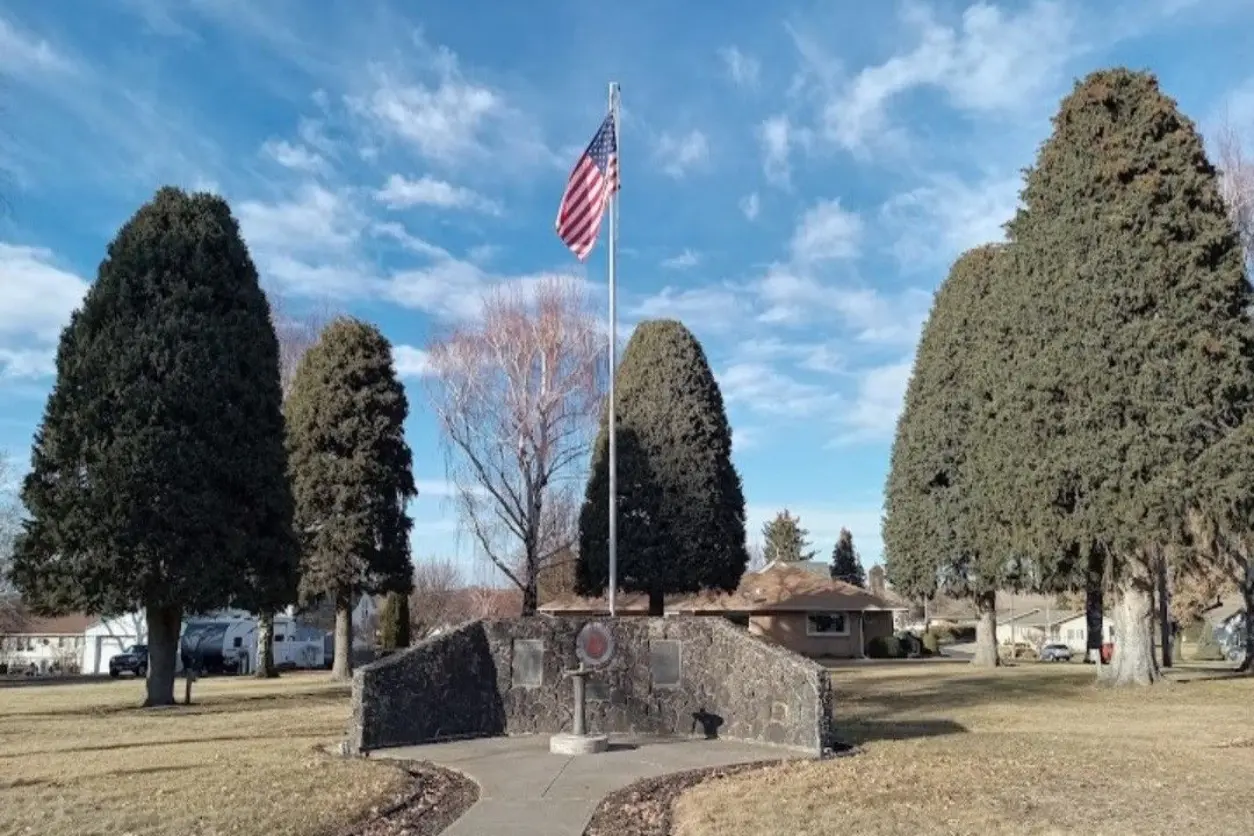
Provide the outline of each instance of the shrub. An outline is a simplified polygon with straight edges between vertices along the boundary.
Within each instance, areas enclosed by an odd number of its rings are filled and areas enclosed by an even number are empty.
[[[922,635],[922,644],[925,655],[935,655],[939,654],[940,637],[937,633],[929,630]]]
[[[872,658],[882,659],[895,658],[904,658],[906,654],[900,640],[895,636],[875,636],[868,642],[867,655]]]

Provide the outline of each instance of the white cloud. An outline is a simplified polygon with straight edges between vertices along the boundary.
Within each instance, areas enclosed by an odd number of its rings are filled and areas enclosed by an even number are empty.
[[[912,356],[889,364],[870,368],[860,371],[856,395],[850,407],[840,413],[842,431],[837,439],[837,443],[851,443],[888,440],[892,438],[903,402],[913,363]]]
[[[489,122],[498,117],[504,108],[504,100],[492,90],[465,80],[451,67],[436,84],[430,86],[419,83],[407,85],[384,75],[368,103],[369,113],[401,137],[413,143],[424,156],[440,162],[449,163],[483,151],[481,133]]]
[[[0,380],[38,379],[53,376],[55,372],[56,348],[24,349],[9,349],[0,347]]]
[[[403,76],[399,69],[392,71],[373,66],[373,91],[363,96],[351,96],[346,99],[351,111],[363,116],[380,129],[385,138],[397,138],[413,147],[422,157],[435,164],[453,167],[490,160],[509,160],[509,165],[492,165],[479,170],[502,173],[526,170],[537,164],[551,166],[560,162],[543,141],[536,120],[510,104],[505,92],[469,78],[461,68],[456,55],[446,47],[432,46],[417,36],[413,45],[414,60],[407,62],[405,73],[415,65],[426,71],[428,80],[414,80]],[[378,150],[368,146],[371,154]]]
[[[855,258],[859,255],[864,226],[862,219],[855,213],[842,208],[839,199],[821,200],[805,212],[791,240],[790,247],[792,258],[800,264],[808,265],[831,260],[843,260]]]
[[[948,262],[967,249],[980,245],[1004,240],[1005,234],[1002,225],[1011,220],[1018,204],[1021,178],[1017,174],[1005,176],[988,176],[974,183],[967,183],[952,175],[933,175],[926,184],[888,199],[879,209],[884,228],[900,231],[890,249],[903,267],[931,268],[937,262]]]
[[[680,270],[693,268],[701,263],[701,255],[690,249],[685,249],[680,253],[666,259],[661,262],[661,266],[668,269],[676,269]]]
[[[344,251],[352,247],[359,238],[364,220],[345,194],[333,192],[316,183],[306,183],[299,187],[292,199],[273,203],[251,200],[239,203],[236,212],[249,247],[264,252],[280,253]]]
[[[729,78],[732,82],[741,87],[752,88],[757,87],[761,66],[759,60],[742,52],[738,47],[732,46],[720,49],[719,54]]]
[[[56,266],[51,252],[44,249],[0,243],[0,376],[10,378],[28,378],[41,377],[52,373],[55,345],[72,312],[80,305],[88,288],[88,283],[76,275]]]
[[[630,309],[630,315],[637,318],[677,318],[682,320],[697,332],[716,332],[738,327],[748,310],[745,300],[741,298],[736,289],[727,285],[709,285],[678,290],[668,287],[645,299]]]
[[[393,355],[397,373],[401,378],[420,378],[429,374],[431,370],[429,353],[425,350],[402,344],[394,347]]]
[[[381,189],[375,193],[375,199],[392,209],[400,209],[421,205],[452,209],[457,208],[470,209],[492,215],[499,215],[502,211],[500,205],[470,189],[462,187],[425,175],[417,180],[410,180],[399,174],[392,174]]]
[[[270,139],[262,145],[262,153],[269,157],[283,167],[309,173],[319,172],[325,168],[326,162],[324,158],[303,145],[292,144],[285,140]]]
[[[690,171],[703,166],[708,161],[709,149],[707,138],[701,131],[695,129],[682,136],[676,136],[669,133],[662,133],[656,141],[654,149],[654,159],[665,174],[677,179],[681,178]]]
[[[0,75],[20,77],[46,73],[66,74],[75,72],[75,65],[70,59],[59,52],[46,40],[37,38],[20,30],[0,16]]]
[[[739,208],[748,220],[752,221],[757,218],[760,210],[760,202],[758,192],[753,192],[743,197],[739,203]]]
[[[52,253],[45,249],[0,243],[0,338],[29,337],[44,341],[56,341],[74,309],[81,303],[88,287],[87,282],[72,273],[55,266]]]
[[[725,401],[731,406],[742,406],[760,414],[789,419],[797,419],[827,415],[841,400],[839,393],[827,386],[801,381],[770,364],[763,362],[746,361],[730,364],[716,375]]]
[[[791,179],[790,154],[793,138],[793,131],[789,118],[784,115],[777,115],[764,120],[758,128],[758,135],[763,151],[763,171],[768,182],[781,187],[789,187]]]
[[[963,11],[961,26],[954,28],[936,21],[934,10],[917,2],[906,6],[905,21],[918,33],[916,46],[877,65],[866,67],[839,89],[823,106],[821,123],[825,137],[850,151],[863,152],[892,138],[895,130],[888,113],[893,99],[917,87],[937,87],[946,93],[952,105],[962,110],[979,112],[1012,111],[1031,104],[1060,79],[1064,67],[1080,46],[1075,34],[1074,18],[1064,3],[1056,0],[1034,0],[1009,12],[981,1]]]

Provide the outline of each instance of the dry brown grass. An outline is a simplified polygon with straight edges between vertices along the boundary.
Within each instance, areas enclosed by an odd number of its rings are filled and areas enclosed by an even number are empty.
[[[864,754],[823,762],[799,763],[698,786],[680,799],[675,808],[676,836],[816,836],[834,833],[879,834],[1215,834],[1247,832],[1254,815],[1248,780],[1254,765],[1254,681],[1210,676],[1199,669],[1178,671],[1169,683],[1147,690],[1114,691],[1093,685],[1091,666],[1026,664],[984,673],[966,666],[902,664],[834,670],[842,738],[861,744]]]
[[[224,836],[228,834],[315,834],[363,815],[371,805],[402,786],[399,772],[382,764],[360,760],[333,759],[314,750],[317,745],[339,741],[345,732],[349,707],[347,686],[331,684],[325,674],[300,673],[269,681],[240,678],[209,679],[196,683],[193,706],[151,710],[134,708],[142,699],[142,682],[131,681],[0,688],[0,833],[48,836],[121,836],[125,834],[177,834],[181,836]]]

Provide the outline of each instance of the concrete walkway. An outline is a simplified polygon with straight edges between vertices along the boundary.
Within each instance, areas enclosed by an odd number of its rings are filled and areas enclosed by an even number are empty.
[[[581,836],[601,798],[637,780],[675,772],[755,761],[803,758],[805,753],[774,747],[710,740],[611,737],[611,752],[572,757],[549,754],[547,734],[512,737],[499,737],[377,750],[370,757],[430,762],[465,774],[480,784],[480,800],[444,833],[450,836]]]

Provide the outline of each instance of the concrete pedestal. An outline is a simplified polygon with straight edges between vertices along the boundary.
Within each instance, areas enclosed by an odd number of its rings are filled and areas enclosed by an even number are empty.
[[[595,735],[560,733],[553,735],[550,739],[550,750],[551,754],[568,755],[579,755],[599,753],[608,751],[608,737],[604,735]]]

